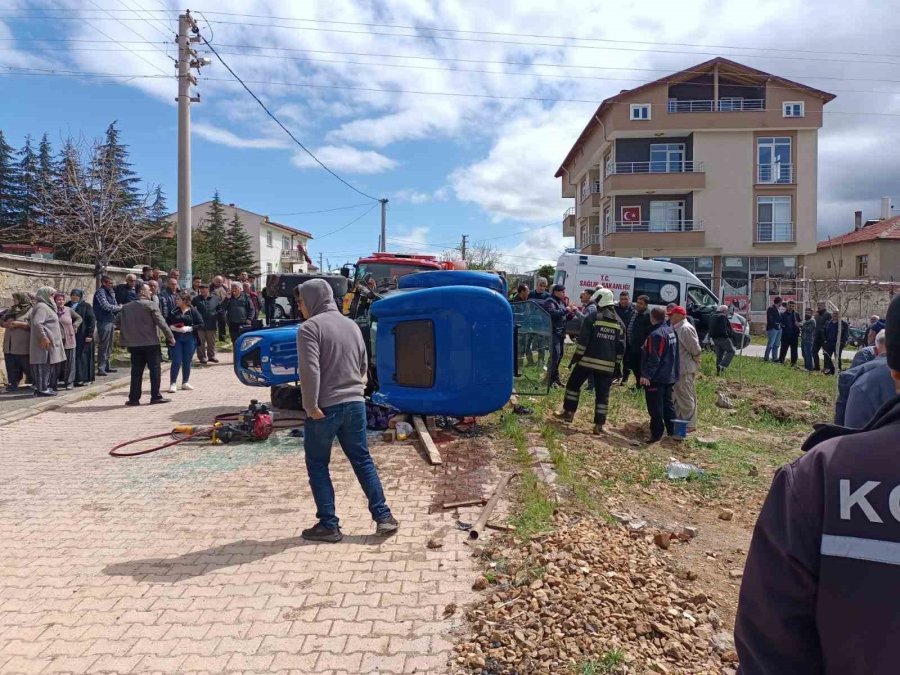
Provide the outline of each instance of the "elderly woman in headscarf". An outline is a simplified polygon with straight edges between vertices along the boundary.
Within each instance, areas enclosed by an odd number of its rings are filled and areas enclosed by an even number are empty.
[[[76,334],[82,323],[81,317],[72,309],[66,306],[66,294],[58,290],[53,296],[62,335],[66,359],[63,363],[59,364],[59,369],[57,373],[57,380],[62,382],[67,390],[73,389],[76,373]]]
[[[96,322],[95,317],[91,303],[83,301],[84,292],[80,289],[73,289],[70,294],[70,302],[65,304],[75,311],[81,318],[82,322],[76,333],[76,367],[74,387],[84,386],[94,380],[93,356],[94,352],[94,338]]]
[[[30,319],[30,341],[29,359],[35,396],[56,396],[55,384],[58,364],[66,362],[66,358],[59,318],[53,298],[54,288],[44,286],[38,289],[36,301]]]
[[[30,293],[22,292],[13,292],[13,305],[3,313],[0,323],[4,329],[3,349],[8,381],[7,392],[16,392],[22,379],[28,376],[29,370],[29,339],[30,327],[29,323],[34,302]]]

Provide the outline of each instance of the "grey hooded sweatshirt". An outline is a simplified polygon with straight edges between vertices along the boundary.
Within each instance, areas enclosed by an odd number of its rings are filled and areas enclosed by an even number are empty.
[[[324,409],[337,404],[363,401],[367,369],[367,357],[365,344],[358,326],[340,313],[335,303],[331,287],[323,279],[312,279],[300,285],[300,294],[310,315],[302,324],[297,334],[299,369],[303,406],[308,414],[317,408]]]

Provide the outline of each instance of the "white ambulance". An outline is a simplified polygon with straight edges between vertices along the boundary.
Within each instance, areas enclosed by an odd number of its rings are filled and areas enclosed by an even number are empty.
[[[563,253],[557,263],[554,283],[564,285],[568,295],[575,303],[583,289],[602,286],[611,290],[618,301],[619,292],[626,291],[630,294],[632,302],[642,295],[648,296],[651,305],[664,307],[671,302],[688,308],[702,338],[708,330],[709,319],[719,305],[719,300],[695,275],[677,264],[646,259],[587,255],[576,253]]]

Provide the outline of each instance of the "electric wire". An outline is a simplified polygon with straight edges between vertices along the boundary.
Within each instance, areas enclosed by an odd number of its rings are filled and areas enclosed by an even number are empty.
[[[130,52],[146,63],[147,63],[160,72],[164,74],[166,73],[156,64],[145,58],[135,51],[118,42],[117,40],[98,28],[82,17],[81,20],[88,25],[118,44],[124,47]],[[141,38],[146,39],[143,35],[134,30],[112,15],[110,17],[134,34]],[[167,58],[171,58],[162,50],[157,50]],[[93,0],[88,0],[90,3],[99,8]]]
[[[381,203],[377,202],[371,205],[366,211],[344,225],[323,235],[316,235],[316,241],[317,241],[342,231],[348,228],[370,213],[373,209]]]
[[[340,207],[318,210],[310,211],[296,212],[274,213],[270,215],[277,216],[289,216],[308,215],[312,215],[354,209],[371,205],[367,202],[365,203]]]
[[[294,135],[268,108],[262,101],[238,75],[234,71],[205,37],[200,36],[204,43],[209,48],[219,61],[276,124],[321,167],[346,186],[359,194],[372,200],[378,203],[378,199],[362,191],[344,179],[336,173],[325,164],[310,150],[298,139]]]

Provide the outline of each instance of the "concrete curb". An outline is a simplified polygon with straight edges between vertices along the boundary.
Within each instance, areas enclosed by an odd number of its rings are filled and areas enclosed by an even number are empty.
[[[130,386],[130,376],[120,378],[112,382],[93,386],[83,391],[79,391],[61,396],[54,397],[50,400],[40,398],[40,402],[28,407],[13,411],[0,417],[0,427],[38,415],[44,412],[55,410],[84,400],[90,399],[113,390]],[[168,373],[171,367],[165,367],[165,361],[162,374]]]

